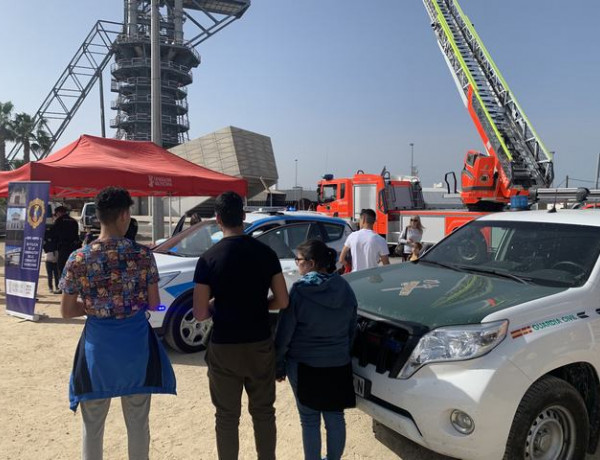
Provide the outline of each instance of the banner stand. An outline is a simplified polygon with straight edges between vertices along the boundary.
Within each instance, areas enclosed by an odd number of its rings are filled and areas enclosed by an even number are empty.
[[[31,315],[23,313],[13,311],[9,310],[6,310],[6,314],[27,320],[29,320],[34,322],[38,322],[40,319],[40,315],[36,314]]]
[[[50,183],[46,181],[31,181],[27,182],[12,182],[8,184],[7,216],[5,250],[5,277],[6,313],[29,321],[38,321],[40,317],[35,312],[36,297],[41,265],[41,259],[45,237],[45,227],[48,210],[48,206]]]

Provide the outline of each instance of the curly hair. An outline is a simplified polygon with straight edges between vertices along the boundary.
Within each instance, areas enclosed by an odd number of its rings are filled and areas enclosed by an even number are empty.
[[[95,197],[96,215],[101,223],[108,224],[115,222],[121,213],[134,204],[128,191],[125,188],[109,186],[101,190]]]

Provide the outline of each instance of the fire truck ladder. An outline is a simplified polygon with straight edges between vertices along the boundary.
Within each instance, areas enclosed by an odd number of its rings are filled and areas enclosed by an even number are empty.
[[[513,185],[527,188],[549,187],[553,180],[552,154],[548,152],[525,115],[467,16],[463,12],[456,0],[423,0],[437,38],[438,44],[453,76],[465,105],[473,108],[489,141],[485,146],[488,155],[495,156],[499,161],[506,176]]]
[[[52,89],[36,113],[33,118],[33,127],[45,129],[49,136],[49,143],[45,152],[31,152],[38,161],[48,155],[67,126],[96,82],[112,56],[112,44],[118,34],[122,32],[123,24],[109,21],[97,21]],[[22,143],[15,143],[7,156],[7,160],[13,160],[22,148]]]

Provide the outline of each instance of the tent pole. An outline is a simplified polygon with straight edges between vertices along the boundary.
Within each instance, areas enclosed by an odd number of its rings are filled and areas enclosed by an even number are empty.
[[[171,194],[169,194],[168,197],[168,201],[169,219],[169,229],[168,236],[170,237],[172,233],[172,219]]]

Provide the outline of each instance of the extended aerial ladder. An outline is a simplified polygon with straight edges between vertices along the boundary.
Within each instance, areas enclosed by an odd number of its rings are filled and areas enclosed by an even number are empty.
[[[461,97],[473,120],[485,147],[485,153],[468,152],[461,178],[463,202],[471,209],[482,210],[500,210],[514,195],[528,195],[530,190],[551,186],[553,179],[553,168],[552,155],[543,144],[525,115],[467,16],[463,12],[456,0],[423,0],[440,48],[457,86]]]

